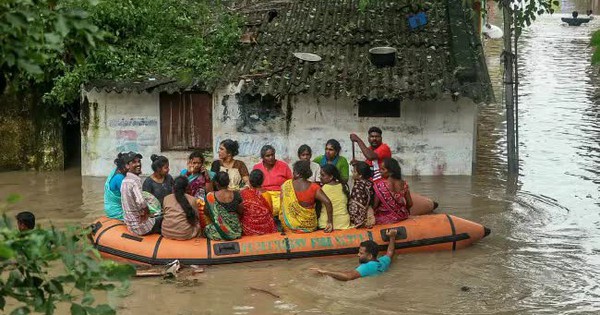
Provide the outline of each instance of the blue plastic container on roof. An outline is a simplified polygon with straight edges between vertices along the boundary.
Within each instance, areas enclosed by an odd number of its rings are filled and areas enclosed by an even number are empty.
[[[409,24],[409,29],[414,30],[418,28],[426,25],[428,21],[427,20],[427,16],[424,12],[420,12],[416,14],[409,16],[408,20]]]

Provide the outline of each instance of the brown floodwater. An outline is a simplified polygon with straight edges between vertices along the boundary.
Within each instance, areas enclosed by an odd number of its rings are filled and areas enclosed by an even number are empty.
[[[567,27],[560,24],[560,15],[541,17],[523,36],[520,48],[521,97],[520,102],[520,176],[516,182],[507,180],[505,174],[505,121],[501,104],[482,105],[480,109],[477,172],[472,176],[408,178],[413,190],[437,198],[442,211],[482,223],[492,229],[492,235],[468,249],[460,251],[404,255],[397,257],[389,272],[382,276],[344,283],[311,274],[307,269],[316,266],[340,270],[356,267],[356,257],[313,258],[215,266],[208,267],[197,283],[168,283],[158,279],[135,279],[127,296],[109,295],[108,300],[123,314],[384,314],[515,314],[600,313],[600,141],[600,106],[594,95],[598,92],[596,73],[589,63],[592,49],[588,47],[590,33],[599,27],[598,20],[581,27]],[[102,214],[103,178],[81,178],[76,168],[64,172],[46,173],[8,172],[0,174],[0,197],[13,193],[22,194],[23,200],[10,208],[10,213],[31,208],[44,226],[89,223]],[[502,72],[499,60],[500,42],[487,41],[486,46],[490,74],[497,83]],[[587,2],[563,1],[563,12],[587,10]],[[249,287],[269,290],[279,298],[253,290]],[[501,102],[501,87],[496,83],[497,99]],[[500,18],[491,12],[492,21]]]

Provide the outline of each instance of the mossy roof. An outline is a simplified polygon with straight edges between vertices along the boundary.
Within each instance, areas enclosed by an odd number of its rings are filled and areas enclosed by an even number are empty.
[[[365,10],[359,10],[359,0],[248,0],[239,2],[231,9],[245,17],[244,33],[251,43],[243,43],[228,64],[223,65],[222,74],[216,81],[205,84],[182,84],[166,78],[150,81],[145,79],[126,82],[92,82],[84,88],[111,91],[157,91],[170,93],[185,89],[202,89],[210,91],[225,84],[243,82],[241,94],[280,96],[306,94],[328,97],[346,96],[358,99],[433,99],[449,93],[458,93],[478,101],[489,101],[493,96],[479,38],[474,32],[470,9],[466,10],[461,1],[447,0],[427,1],[397,0],[372,0]],[[376,68],[369,59],[369,49],[378,46],[390,46],[397,49],[396,62],[392,67]],[[428,16],[428,24],[417,30],[409,30],[408,15],[423,9]],[[294,57],[295,52],[315,53],[323,59],[318,62],[307,62]]]
[[[479,41],[469,20],[470,12],[465,11],[459,0],[459,5],[449,5],[449,1],[371,0],[369,6],[363,11],[358,10],[359,0],[304,0],[300,1],[257,1],[239,10],[247,16],[246,31],[249,37],[254,37],[257,42],[244,44],[231,63],[224,68],[224,78],[232,82],[244,80],[242,93],[252,94],[291,95],[304,93],[336,97],[342,95],[358,98],[377,99],[402,99],[406,98],[431,99],[446,93],[458,92],[478,100],[486,99],[490,91],[489,79],[485,65],[480,64],[483,60]],[[369,49],[378,46],[390,46],[397,49],[397,59],[394,67],[376,68],[369,59]],[[428,18],[428,25],[416,30],[409,30],[408,15],[424,9]],[[318,62],[307,62],[294,57],[295,52],[317,53],[323,59]]]

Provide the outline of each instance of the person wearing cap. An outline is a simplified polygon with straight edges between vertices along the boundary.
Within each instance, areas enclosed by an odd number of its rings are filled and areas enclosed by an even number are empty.
[[[391,149],[388,145],[382,142],[382,130],[378,127],[371,127],[368,131],[368,141],[370,145],[369,147],[366,146],[362,139],[355,134],[354,133],[350,134],[350,140],[357,143],[360,149],[365,157],[365,162],[371,166],[375,172],[374,176],[374,180],[378,179],[379,175],[379,169],[383,163],[384,159],[392,157]],[[352,160],[352,164],[356,163]]]
[[[149,208],[142,192],[142,183],[140,177],[142,164],[141,163],[142,155],[134,152],[129,152],[123,155],[123,159],[127,166],[128,171],[121,185],[121,193],[123,213],[124,222],[127,226],[130,232],[141,236],[144,235],[160,233],[161,231],[162,217],[151,217]]]

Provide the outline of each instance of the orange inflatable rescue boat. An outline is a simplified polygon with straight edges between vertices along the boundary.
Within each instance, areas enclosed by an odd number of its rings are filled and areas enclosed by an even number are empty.
[[[190,264],[206,265],[280,259],[356,254],[362,241],[372,240],[380,245],[380,250],[385,251],[389,239],[385,234],[388,229],[398,229],[395,247],[397,253],[450,250],[462,249],[490,234],[490,230],[479,224],[447,214],[429,214],[431,215],[412,216],[408,219],[394,224],[375,226],[371,229],[336,230],[330,233],[319,231],[303,234],[283,234],[277,233],[259,236],[246,236],[234,241],[213,241],[202,237],[185,241],[170,240],[159,235],[137,236],[130,233],[122,221],[102,217],[92,225],[92,237],[94,244],[104,258],[137,264],[163,265],[178,259],[182,264]]]

